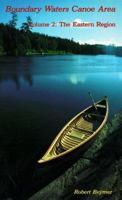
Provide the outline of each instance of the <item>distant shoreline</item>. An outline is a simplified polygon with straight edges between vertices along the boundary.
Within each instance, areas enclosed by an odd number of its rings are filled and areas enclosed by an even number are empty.
[[[0,33],[1,31],[0,39],[1,43],[0,44],[0,55],[5,56],[20,56],[47,55],[65,55],[69,54],[80,55],[111,55],[122,56],[122,46],[109,45],[97,44],[81,44],[78,42],[74,41],[74,38],[69,39],[57,37],[55,37],[34,32],[31,31],[29,26],[28,25],[22,29],[17,29],[13,26],[10,24],[4,24],[0,23]],[[9,38],[8,36],[9,33]]]
[[[69,52],[70,53],[60,52],[44,52],[42,53],[38,52],[34,53],[30,52],[25,55],[22,56],[26,57],[33,56],[46,56],[51,55],[49,56],[58,55],[76,55],[78,54],[74,54]],[[5,56],[5,57],[8,56],[19,57],[22,55],[16,55],[18,56],[14,55],[7,55],[7,53],[5,52],[3,53],[2,54],[1,52],[0,57]]]
[[[75,54],[68,52],[70,53],[65,53],[57,52],[53,53],[55,52],[49,53],[51,52],[47,53],[43,53],[43,54],[38,52],[36,53],[31,53],[24,55],[7,55],[6,53],[0,54],[0,57],[29,57],[38,56],[42,57],[47,56],[57,56],[55,55],[64,56],[69,55],[84,56],[101,56],[99,55],[105,56],[109,56],[122,57],[121,55],[107,54]]]

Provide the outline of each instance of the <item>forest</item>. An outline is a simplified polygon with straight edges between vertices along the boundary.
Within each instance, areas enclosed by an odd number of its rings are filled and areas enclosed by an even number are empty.
[[[33,55],[38,54],[42,55],[51,54],[68,54],[93,55],[104,54],[111,55],[122,56],[122,47],[117,47],[113,45],[109,45],[109,46],[105,45],[95,44],[96,45],[84,44],[80,44],[77,42],[75,42],[73,38],[71,39],[67,39],[58,37],[54,37],[35,32],[32,31],[32,27],[29,24],[33,23],[31,17],[27,17],[25,22],[23,22],[21,27],[20,28],[16,28],[17,22],[17,18],[16,13],[12,13],[12,17],[10,21],[6,24],[0,23],[0,55],[19,56]],[[82,40],[82,36],[81,34],[81,38]]]

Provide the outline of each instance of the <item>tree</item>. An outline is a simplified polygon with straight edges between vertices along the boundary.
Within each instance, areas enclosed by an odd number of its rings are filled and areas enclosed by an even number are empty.
[[[31,29],[32,20],[30,16],[26,17],[26,22],[23,22],[21,28],[21,30],[24,30],[25,32],[29,32]]]
[[[17,14],[15,12],[11,12],[12,16],[12,18],[9,22],[9,26],[12,28],[15,28],[17,24]]]

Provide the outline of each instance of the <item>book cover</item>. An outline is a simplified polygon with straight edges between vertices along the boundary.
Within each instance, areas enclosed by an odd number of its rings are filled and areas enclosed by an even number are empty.
[[[122,198],[122,138],[121,134],[122,124],[122,43],[121,37],[122,33],[121,17],[122,18],[121,6],[122,4],[120,0],[39,0],[1,0],[0,3],[0,200],[68,200],[72,199],[95,200],[118,200]]]

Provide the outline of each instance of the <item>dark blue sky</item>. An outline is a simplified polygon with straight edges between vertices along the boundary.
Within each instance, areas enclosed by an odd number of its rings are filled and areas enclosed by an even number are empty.
[[[20,27],[23,21],[25,21],[26,17],[27,16],[31,16],[34,23],[49,23],[56,22],[57,26],[58,27],[50,27],[46,28],[42,27],[43,28],[37,27],[33,28],[33,32],[34,31],[46,34],[53,36],[57,36],[65,38],[74,38],[75,41],[79,41],[81,43],[92,43],[113,44],[122,45],[121,37],[122,33],[122,22],[121,24],[122,16],[122,1],[120,0],[0,0],[0,22],[6,23],[10,20],[11,16],[11,14],[7,12],[6,11],[6,6],[10,6],[14,8],[25,8],[30,6],[31,7],[42,8],[42,11],[37,14],[35,13],[28,13],[24,12],[22,13],[18,13],[18,28]],[[110,23],[116,23],[116,27],[112,28],[95,28],[97,27],[89,28],[79,28],[70,26],[69,28],[62,28],[58,25],[60,21],[63,21],[72,24],[73,21],[92,23],[96,24],[97,20],[103,23],[109,22]],[[45,5],[51,5],[57,7],[65,7],[69,8],[69,12],[60,13],[58,12],[45,12]],[[75,5],[79,7],[95,7],[96,11],[92,13],[72,12],[71,8]],[[97,11],[100,6],[109,7],[115,7],[117,11],[112,13],[108,12],[104,13],[98,12]]]

